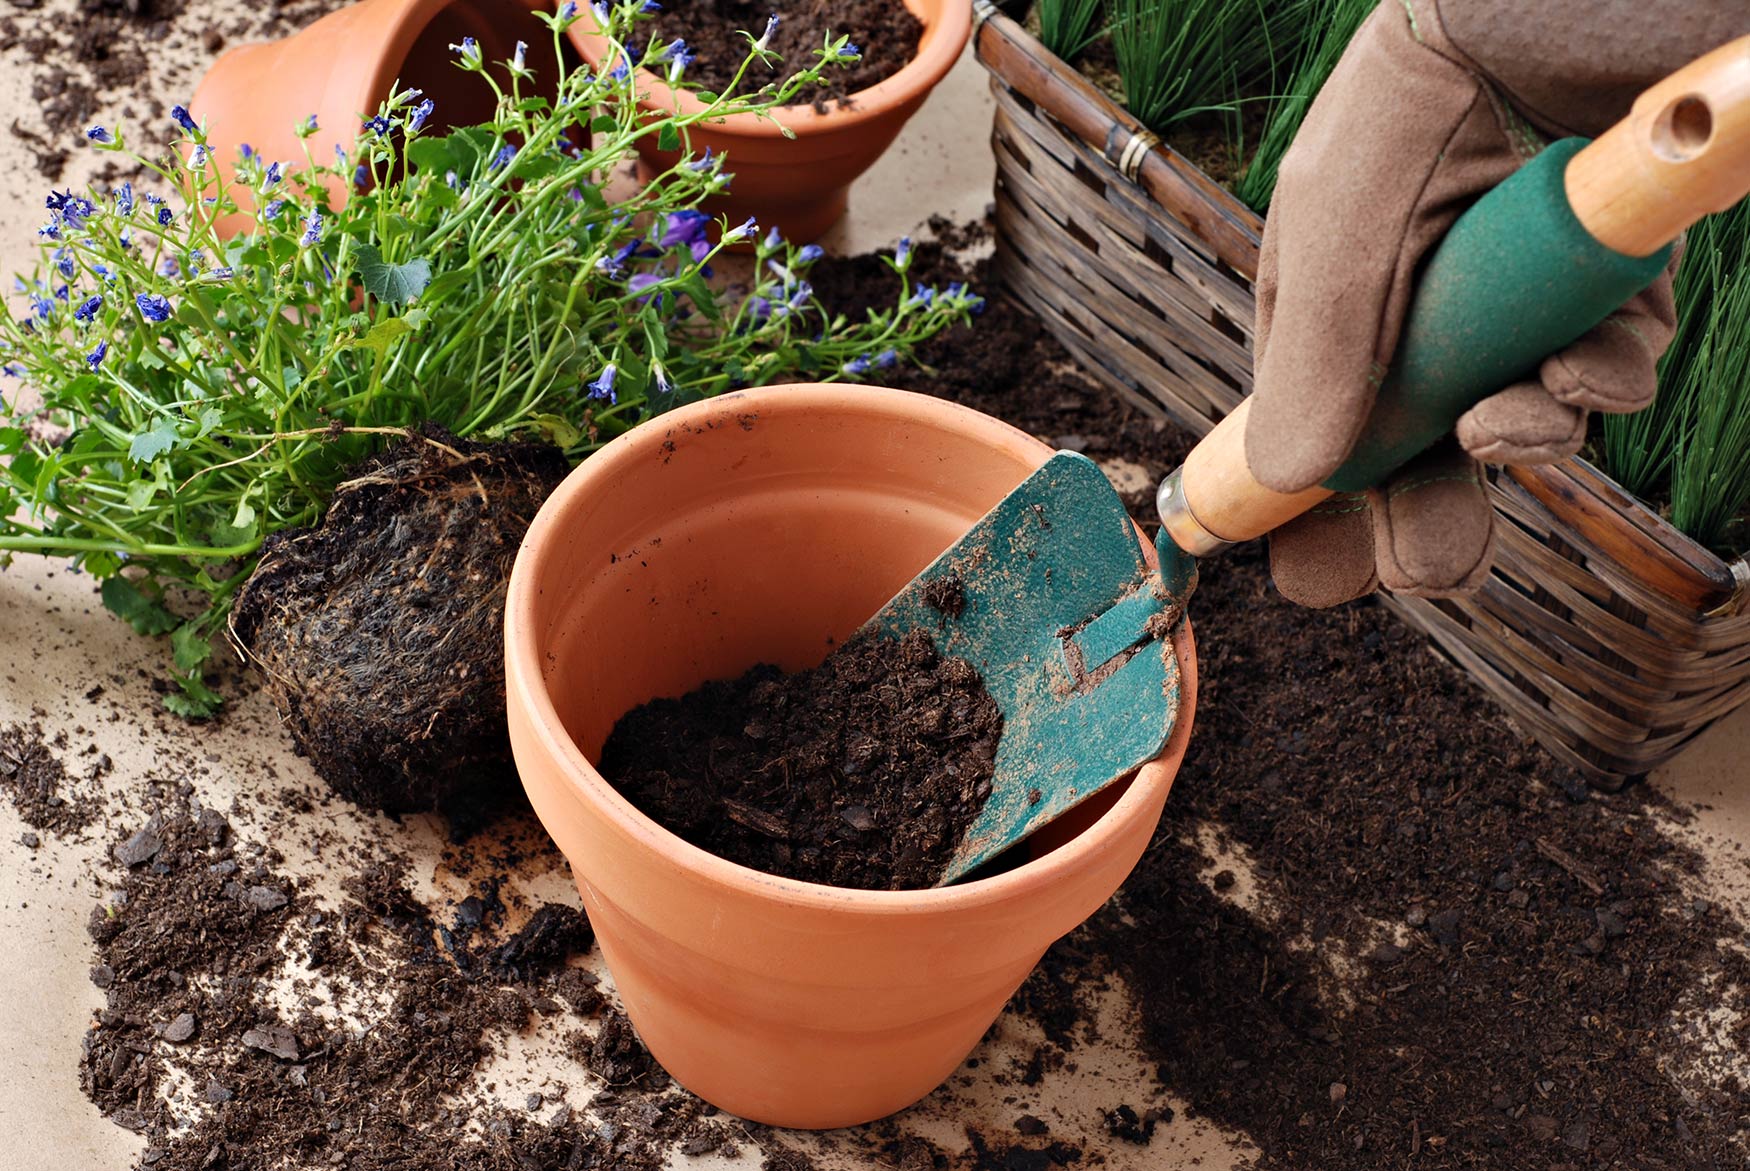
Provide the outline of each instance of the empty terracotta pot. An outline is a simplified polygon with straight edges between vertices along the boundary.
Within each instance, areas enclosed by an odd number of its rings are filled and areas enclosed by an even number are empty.
[[[971,32],[971,0],[905,0],[906,6],[925,27],[914,59],[886,80],[820,112],[808,105],[783,107],[775,117],[796,136],[787,139],[778,127],[745,113],[692,129],[693,150],[711,149],[727,156],[726,169],[735,176],[729,192],[706,202],[705,210],[737,224],[752,215],[764,229],[776,225],[786,238],[802,244],[821,236],[846,210],[850,184],[880,157],[957,59]],[[674,88],[646,69],[637,76],[642,108],[694,114],[704,107],[689,91]],[[611,48],[586,8],[584,16],[570,27],[567,34],[592,67],[600,69]],[[658,150],[653,136],[640,141],[640,176],[646,180],[673,167],[677,155]],[[767,10],[750,6],[750,22],[763,24]],[[785,62],[791,72],[806,62]],[[787,17],[806,19],[805,14],[784,12]]]
[[[518,767],[534,808],[567,857],[625,1008],[651,1052],[682,1085],[727,1111],[768,1124],[816,1129],[855,1124],[896,1112],[929,1093],[962,1062],[1049,945],[1103,905],[1148,844],[1189,738],[1197,681],[1189,629],[1176,642],[1185,682],[1180,722],[1162,755],[1035,839],[1033,859],[1008,872],[945,889],[894,892],[842,889],[789,880],[745,868],[689,844],[638,812],[593,767],[614,722],[631,708],[770,661],[790,671],[814,665],[1052,453],[1047,446],[1002,422],[940,400],[893,390],[819,385],[764,388],[691,405],[631,431],[592,456],[551,496],[527,534],[511,577],[506,622],[509,727]]]
[[[518,38],[534,42],[543,29],[520,0],[364,0],[333,12],[284,40],[240,46],[221,55],[201,82],[189,106],[193,117],[205,120],[217,162],[229,182],[239,147],[247,142],[269,161],[303,162],[305,145],[295,132],[298,125],[315,114],[319,130],[307,142],[317,162],[329,163],[336,145],[351,152],[364,118],[374,113],[397,85],[422,89],[437,104],[431,130],[490,121],[496,101],[483,79],[457,69],[451,45],[474,37],[489,62],[509,57]],[[334,206],[344,204],[350,185],[334,178],[328,185]],[[249,227],[249,216],[234,216],[218,225],[226,235]],[[247,193],[239,192],[241,206],[253,207]]]

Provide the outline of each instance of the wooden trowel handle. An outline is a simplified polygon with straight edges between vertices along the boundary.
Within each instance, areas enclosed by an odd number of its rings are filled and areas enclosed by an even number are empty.
[[[1450,432],[1464,411],[1494,392],[1531,374],[1547,355],[1567,347],[1653,281],[1667,264],[1670,243],[1698,218],[1731,207],[1750,190],[1750,36],[1713,51],[1646,91],[1626,118],[1594,141],[1570,139],[1555,143],[1466,211],[1425,264],[1390,372],[1352,459],[1323,485],[1293,494],[1271,491],[1253,477],[1243,450],[1249,399],[1221,422],[1162,485],[1158,501],[1167,531],[1184,552],[1200,555],[1268,533],[1338,492],[1369,488]]]

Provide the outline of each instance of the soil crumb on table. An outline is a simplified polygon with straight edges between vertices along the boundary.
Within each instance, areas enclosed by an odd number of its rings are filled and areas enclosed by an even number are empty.
[[[862,889],[918,889],[933,886],[989,795],[1003,716],[974,668],[964,660],[940,657],[926,633],[914,630],[900,640],[857,638],[836,649],[818,668],[788,676],[765,664],[730,682],[712,682],[679,699],[659,699],[630,712],[618,722],[602,752],[602,773],[640,809],[689,842],[745,866],[805,881]]]
[[[698,58],[686,68],[685,82],[717,93],[730,85],[750,49],[743,31],[760,37],[770,14],[777,9],[782,19],[768,46],[783,58],[781,63],[769,69],[755,61],[744,75],[740,92],[750,92],[765,84],[778,82],[813,64],[827,34],[846,36],[862,55],[846,65],[828,65],[819,84],[801,91],[794,104],[812,104],[823,110],[828,102],[839,102],[894,75],[916,56],[924,27],[901,0],[820,0],[790,7],[742,0],[668,0],[652,26],[663,41],[682,38]]]
[[[9,796],[20,818],[33,828],[61,834],[74,833],[90,823],[97,814],[93,802],[71,791],[71,780],[60,757],[43,738],[41,728],[12,725],[0,729],[0,791]],[[110,770],[109,756],[96,753],[87,769],[86,781],[97,781]],[[26,847],[36,844],[30,837],[24,840]]]

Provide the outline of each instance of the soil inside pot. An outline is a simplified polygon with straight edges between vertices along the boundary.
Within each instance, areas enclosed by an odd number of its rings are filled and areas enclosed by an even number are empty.
[[[829,102],[850,105],[851,96],[894,75],[916,56],[924,25],[898,0],[814,0],[783,11],[769,47],[784,59],[772,69],[754,62],[743,79],[743,93],[777,81],[813,64],[826,36],[848,36],[862,57],[844,66],[828,66],[820,84],[802,91],[795,104],[811,104],[824,113]],[[742,32],[760,37],[774,6],[749,0],[668,0],[652,26],[662,41],[683,38],[698,58],[686,69],[686,82],[719,93],[732,83],[750,47]]]
[[[788,676],[765,664],[730,682],[711,682],[679,699],[660,699],[633,710],[618,722],[602,752],[601,772],[642,811],[689,842],[751,868],[806,881],[862,889],[915,889],[933,886],[988,796],[1003,716],[970,663],[938,655],[927,633],[915,630],[899,640],[858,637],[838,648],[818,667]]]

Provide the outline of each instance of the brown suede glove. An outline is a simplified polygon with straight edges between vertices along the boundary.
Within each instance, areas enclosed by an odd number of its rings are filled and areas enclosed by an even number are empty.
[[[1389,365],[1420,261],[1462,211],[1556,136],[1596,135],[1622,117],[1641,90],[1723,42],[1750,31],[1750,6],[1705,0],[1382,0],[1336,67],[1284,161],[1264,233],[1258,283],[1256,389],[1246,436],[1247,462],[1260,483],[1286,493],[1321,483],[1345,461],[1371,409],[1379,380]],[[1655,392],[1655,363],[1674,333],[1670,273],[1570,348],[1545,360],[1535,380],[1506,388],[1463,416],[1454,441],[1426,454],[1371,492],[1339,496],[1272,534],[1272,569],[1282,594],[1305,605],[1332,606],[1383,585],[1392,591],[1435,596],[1475,589],[1492,562],[1494,520],[1477,460],[1519,464],[1557,461],[1579,450],[1590,410],[1635,411],[1649,404]]]

